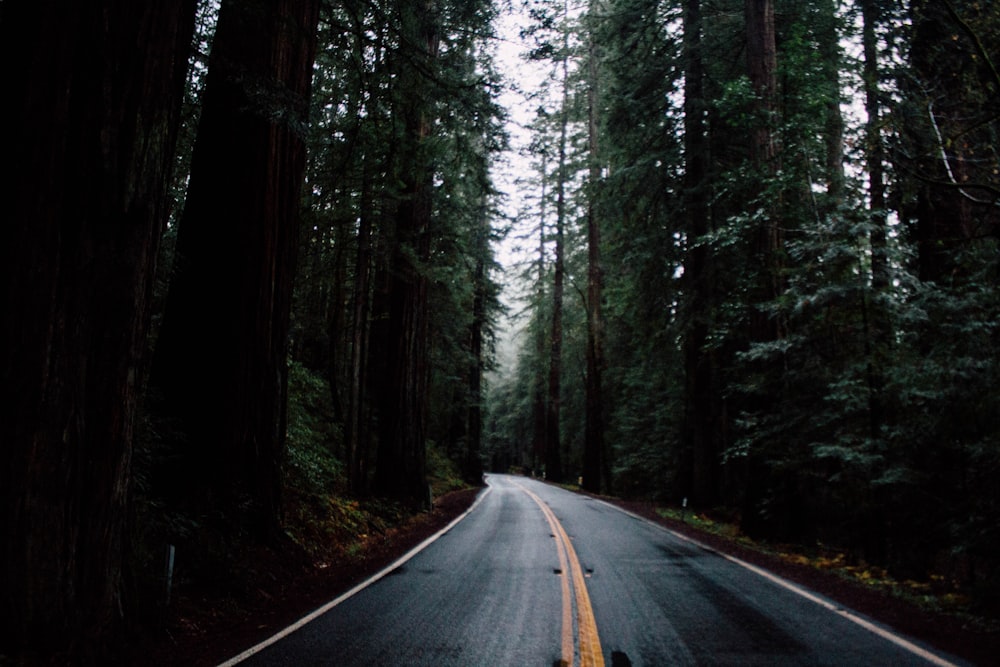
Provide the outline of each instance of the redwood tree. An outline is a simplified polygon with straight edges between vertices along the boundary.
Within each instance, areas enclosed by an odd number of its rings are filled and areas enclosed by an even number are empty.
[[[599,494],[610,482],[604,444],[604,403],[602,393],[602,373],[604,362],[603,341],[601,241],[601,223],[597,206],[602,171],[599,153],[599,53],[595,26],[590,25],[587,36],[588,58],[587,83],[589,173],[586,216],[588,264],[587,277],[587,334],[585,392],[586,397],[585,434],[583,458],[583,488]],[[598,21],[602,8],[592,0],[589,9],[590,22]]]
[[[176,264],[152,377],[162,395],[164,412],[176,419],[184,439],[179,454],[181,466],[166,483],[172,492],[196,503],[211,503],[226,511],[248,506],[251,526],[259,536],[274,533],[280,517],[280,466],[285,440],[286,343],[297,240],[296,230],[305,160],[305,135],[320,0],[225,0],[222,5],[211,57],[186,206],[179,228]]]
[[[381,387],[378,453],[373,488],[377,494],[419,504],[427,502],[425,433],[429,374],[428,344],[428,279],[424,266],[430,257],[431,239],[433,174],[431,169],[429,141],[432,128],[431,86],[426,74],[433,71],[440,38],[435,0],[425,0],[418,6],[405,2],[399,2],[399,18],[404,46],[410,46],[397,60],[397,103],[403,134],[400,140],[397,168],[402,190],[398,203],[388,252],[390,265],[387,304],[386,372]]]
[[[130,463],[158,242],[169,209],[168,190],[195,8],[194,0],[167,0],[153,4],[113,0],[69,5],[41,0],[7,1],[0,12],[0,63],[5,90],[2,123],[8,130],[3,156],[13,169],[0,183],[6,234],[0,249],[0,526],[0,654],[72,662],[107,662],[121,621],[123,532],[130,480]]]
[[[754,97],[752,105],[753,123],[750,129],[750,156],[757,188],[763,194],[759,200],[750,204],[758,209],[752,232],[755,239],[753,251],[758,268],[750,283],[749,323],[751,344],[766,345],[780,340],[784,334],[780,318],[768,312],[768,306],[776,301],[783,291],[783,233],[780,221],[780,189],[773,187],[781,171],[778,144],[778,105],[777,56],[774,0],[745,0],[744,6],[747,72]],[[762,446],[758,443],[747,455],[747,485],[745,490],[743,527],[750,535],[772,528],[761,507],[773,482],[767,449],[781,451],[781,443],[769,442]],[[766,363],[758,363],[754,370],[764,378],[746,399],[749,412],[774,411],[774,406],[782,406],[782,364],[780,359],[768,359]]]
[[[708,141],[705,115],[706,106],[702,44],[702,16],[700,0],[687,0],[685,4],[683,45],[685,73],[684,122],[684,149],[685,153],[684,198],[688,244],[683,277],[687,285],[687,299],[688,323],[684,343],[686,384],[685,421],[686,458],[691,481],[685,485],[695,506],[711,506],[717,501],[721,448],[716,435],[719,409],[713,379],[716,372],[714,354],[708,348],[714,297],[712,286],[711,256],[708,244],[703,240],[711,232]]]

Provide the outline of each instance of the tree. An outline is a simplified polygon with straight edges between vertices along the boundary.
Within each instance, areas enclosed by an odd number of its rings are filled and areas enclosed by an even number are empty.
[[[122,556],[131,462],[158,242],[171,206],[168,196],[195,4],[182,0],[147,5],[110,1],[70,7],[48,2],[5,2],[0,13],[0,52],[8,102],[3,105],[3,126],[14,129],[6,145],[6,157],[16,168],[1,184],[8,234],[0,252],[2,405],[0,415],[0,652],[18,661],[113,662],[116,636],[123,620]]]
[[[162,493],[186,503],[215,505],[230,519],[245,519],[256,536],[267,539],[278,534],[281,502],[280,468],[284,449],[287,339],[302,179],[305,165],[305,135],[319,11],[319,0],[283,0],[251,3],[228,0],[222,4],[211,57],[186,206],[179,230],[174,274],[151,378],[162,396],[162,410],[176,420],[186,440],[178,445],[179,465],[163,474]]]
[[[563,335],[563,303],[565,284],[565,245],[567,220],[568,148],[570,87],[569,78],[569,4],[565,0],[563,10],[562,43],[558,65],[561,79],[561,108],[558,114],[558,137],[556,149],[557,155],[555,170],[555,226],[551,323],[549,334],[548,386],[545,449],[546,478],[555,482],[563,481],[563,463],[561,454],[562,440],[560,428],[562,393]]]
[[[686,386],[685,399],[685,449],[690,452],[690,495],[694,506],[713,506],[718,498],[718,491],[721,447],[717,440],[719,412],[713,380],[716,374],[714,353],[709,348],[709,335],[714,301],[710,247],[707,240],[711,227],[709,200],[709,161],[707,136],[702,37],[701,0],[686,0],[684,12],[684,123],[685,173],[684,191],[687,234],[689,242],[685,259],[683,280],[688,284],[687,303],[690,320],[684,341]]]
[[[778,143],[778,115],[777,54],[773,0],[745,0],[744,9],[747,75],[752,95],[749,146],[750,162],[759,197],[751,204],[756,210],[748,218],[753,239],[750,250],[756,266],[748,289],[750,342],[764,348],[780,340],[784,334],[780,320],[768,309],[783,292],[782,277],[783,229],[780,219],[780,195],[775,180],[780,171]],[[773,449],[783,450],[783,443],[759,439],[746,450],[747,478],[742,526],[752,535],[769,528],[763,516],[762,506],[775,482],[770,478],[769,459],[774,457]],[[783,402],[781,350],[777,349],[759,359],[752,369],[758,376],[749,387],[745,408],[749,415],[767,414],[767,420],[779,420]],[[765,448],[773,450],[769,455]]]
[[[402,2],[397,7],[401,35],[408,48],[406,55],[396,54],[396,108],[403,129],[396,168],[402,187],[390,236],[386,372],[380,401],[379,442],[373,490],[380,495],[399,498],[418,504],[427,503],[425,434],[429,375],[428,341],[429,323],[427,319],[428,279],[422,267],[429,261],[432,235],[432,174],[428,145],[433,123],[430,87],[424,77],[424,72],[434,72],[440,38],[439,9],[433,0],[427,0],[420,5]]]
[[[583,488],[598,494],[608,484],[601,481],[607,477],[604,438],[604,402],[601,379],[604,363],[604,352],[602,306],[603,273],[601,263],[601,225],[598,209],[602,171],[599,149],[600,96],[599,85],[599,51],[597,43],[597,28],[592,24],[599,21],[600,3],[591,0],[589,8],[590,25],[587,36],[588,54],[587,84],[589,177],[587,195],[587,246],[588,250],[587,279],[586,416],[583,464]]]

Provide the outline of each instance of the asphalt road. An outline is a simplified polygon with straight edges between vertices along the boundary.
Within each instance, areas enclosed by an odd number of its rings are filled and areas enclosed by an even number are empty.
[[[955,659],[934,654],[815,595],[711,551],[605,503],[529,479],[494,475],[472,511],[426,548],[277,641],[238,658],[244,665],[425,665],[497,666],[610,665],[894,665],[963,664]]]

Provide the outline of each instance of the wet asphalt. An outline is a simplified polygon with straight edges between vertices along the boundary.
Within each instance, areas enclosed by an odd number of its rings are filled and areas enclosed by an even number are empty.
[[[296,666],[551,666],[561,664],[562,619],[561,571],[552,531],[538,505],[521,488],[528,488],[549,506],[569,536],[585,575],[605,665],[616,667],[647,665],[929,665],[930,660],[890,641],[834,611],[720,555],[600,501],[533,480],[493,474],[475,509],[425,550],[316,619],[245,660],[243,665]]]

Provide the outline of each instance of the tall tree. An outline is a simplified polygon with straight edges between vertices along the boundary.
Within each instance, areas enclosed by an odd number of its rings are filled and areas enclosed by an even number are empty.
[[[180,457],[184,465],[165,490],[198,503],[214,502],[225,512],[239,515],[247,502],[250,528],[263,537],[277,534],[280,518],[281,483],[280,470],[285,438],[286,352],[302,178],[305,165],[305,139],[320,0],[223,1],[212,51],[185,212],[180,224],[175,271],[153,368],[153,381],[161,392],[165,411],[177,420],[186,438]]]
[[[747,67],[750,83],[755,95],[755,120],[751,132],[751,156],[760,178],[775,177],[780,171],[777,123],[778,113],[777,55],[774,6],[773,0],[745,0],[745,32],[747,43]],[[762,296],[766,299],[775,299],[781,293],[780,256],[782,249],[782,228],[778,218],[779,212],[778,202],[770,199],[758,203],[765,209],[757,234],[758,238],[756,252],[763,270]],[[770,320],[759,307],[755,327],[758,340],[770,340],[780,335],[778,322]]]
[[[706,240],[711,228],[708,181],[709,149],[706,132],[706,106],[702,38],[701,0],[687,0],[684,7],[684,149],[685,161],[684,194],[686,229],[688,240],[683,279],[687,283],[688,325],[684,342],[686,384],[685,401],[685,445],[690,462],[690,479],[689,490],[692,502],[698,506],[713,506],[718,498],[718,479],[721,448],[716,438],[718,414],[716,395],[713,384],[715,358],[708,345],[713,303],[710,245]]]
[[[569,113],[570,107],[569,55],[569,1],[565,0],[562,12],[562,45],[558,67],[561,84],[561,106],[558,116],[558,130],[555,193],[555,224],[552,301],[552,320],[549,335],[549,367],[546,430],[546,451],[545,458],[547,479],[558,482],[563,479],[562,442],[560,427],[562,396],[563,331],[563,301],[565,285],[565,247],[567,218],[567,190],[569,177],[568,158]]]
[[[888,214],[886,199],[885,168],[885,153],[882,135],[882,106],[880,96],[880,82],[878,29],[880,16],[878,0],[862,0],[862,10],[863,28],[862,39],[864,59],[863,74],[863,83],[865,95],[865,107],[868,118],[866,125],[866,166],[868,175],[871,218],[870,242],[872,250],[872,286],[875,293],[882,293],[889,285],[889,272],[887,252],[887,234],[886,227]]]
[[[396,6],[401,36],[408,51],[396,55],[396,108],[402,127],[397,167],[402,189],[390,238],[386,370],[380,405],[379,440],[374,486],[375,493],[419,504],[427,502],[425,437],[429,372],[428,277],[424,268],[430,257],[431,241],[433,176],[429,146],[433,123],[432,87],[426,76],[436,70],[436,59],[440,41],[440,8],[435,0],[425,0],[418,4],[402,1]]]
[[[539,220],[535,283],[534,332],[535,371],[532,375],[531,391],[532,395],[532,439],[531,464],[533,472],[544,459],[547,449],[547,375],[544,371],[546,366],[542,361],[546,356],[546,328],[543,323],[546,273],[546,223],[547,203],[546,196],[548,164],[546,148],[540,150],[540,162],[538,166],[540,177]]]
[[[596,22],[600,19],[602,9],[599,2],[591,0],[588,12],[587,56],[588,160],[589,177],[587,195],[587,245],[588,251],[587,288],[586,406],[583,464],[583,488],[598,494],[608,484],[602,483],[607,476],[604,437],[604,398],[602,394],[602,374],[604,362],[604,351],[602,306],[601,225],[598,208],[602,171],[599,148],[600,101],[599,80],[599,53]]]
[[[977,2],[912,0],[906,8],[910,39],[906,46],[906,69],[899,84],[904,93],[901,106],[909,121],[902,127],[901,148],[895,155],[897,166],[910,176],[906,188],[915,195],[912,204],[903,211],[903,220],[911,226],[917,249],[918,276],[925,282],[958,285],[976,270],[976,253],[972,252],[980,239],[996,235],[996,204],[1000,194],[995,173],[991,172],[995,151],[983,152],[983,146],[994,140],[996,97],[1000,82],[1000,68],[986,44],[996,41],[996,12]]]
[[[122,553],[132,451],[157,249],[169,210],[168,193],[196,3],[177,0],[148,5],[112,0],[71,6],[50,2],[6,1],[0,11],[0,65],[8,98],[1,111],[3,127],[16,128],[6,140],[5,157],[15,168],[0,184],[8,236],[0,249],[0,383],[0,653],[14,660],[113,663],[116,631],[122,624]]]
[[[779,190],[773,186],[780,171],[778,144],[778,114],[777,54],[774,5],[773,0],[745,0],[745,27],[747,72],[753,95],[753,121],[750,133],[750,155],[758,191],[762,196],[753,203],[759,214],[751,216],[755,241],[752,247],[753,256],[757,265],[750,291],[750,335],[752,343],[767,345],[779,339],[785,334],[780,320],[768,308],[782,293],[783,232],[780,219]],[[767,455],[756,446],[749,451],[743,528],[752,534],[763,529],[765,522],[761,506],[772,484]],[[766,378],[750,399],[748,406],[751,411],[778,413],[784,405],[781,386],[782,360],[770,358],[761,362],[758,370]],[[771,442],[769,447],[781,449],[781,443]]]

